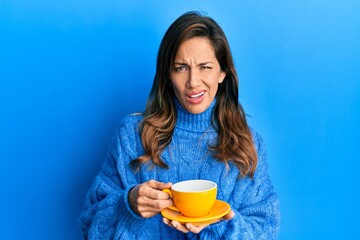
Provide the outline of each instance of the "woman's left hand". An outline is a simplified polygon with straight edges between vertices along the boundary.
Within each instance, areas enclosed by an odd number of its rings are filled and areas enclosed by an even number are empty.
[[[163,218],[163,222],[167,225],[176,229],[184,233],[192,232],[193,233],[197,234],[201,232],[202,230],[208,226],[209,226],[209,224],[201,225],[198,226],[191,223],[188,223],[182,224],[176,221],[170,221],[169,219],[165,218]],[[218,222],[224,220],[228,220],[232,219],[235,215],[235,213],[231,210],[229,213],[222,218],[215,222]]]

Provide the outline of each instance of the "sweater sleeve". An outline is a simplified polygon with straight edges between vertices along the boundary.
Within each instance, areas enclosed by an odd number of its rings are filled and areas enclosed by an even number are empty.
[[[80,223],[84,239],[113,239],[117,231],[121,224],[129,226],[142,219],[131,208],[128,201],[128,192],[135,186],[136,182],[127,163],[131,160],[128,149],[129,141],[128,137],[129,133],[124,125],[120,125],[119,129],[113,138],[113,140],[107,156],[99,173],[96,177],[86,196],[84,208],[80,216]]]
[[[279,228],[280,217],[279,210],[278,197],[268,175],[265,146],[262,139],[258,134],[254,134],[254,140],[258,153],[258,165],[253,179],[247,178],[241,178],[237,180],[237,183],[228,201],[236,216],[232,220],[223,221],[213,224],[203,230],[199,239],[265,239],[263,240],[277,239]]]

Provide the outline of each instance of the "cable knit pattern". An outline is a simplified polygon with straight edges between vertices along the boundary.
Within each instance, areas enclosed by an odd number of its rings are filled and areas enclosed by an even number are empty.
[[[140,171],[134,173],[129,166],[130,161],[143,154],[143,149],[138,128],[139,124],[142,119],[142,115],[130,115],[121,122],[115,135],[107,157],[100,172],[97,176],[86,197],[84,209],[80,217],[81,228],[85,239],[144,239],[148,240],[169,239],[272,239],[276,239],[279,228],[279,214],[278,197],[268,176],[266,154],[263,140],[260,135],[253,130],[253,140],[258,153],[258,165],[253,179],[247,178],[238,178],[239,171],[234,164],[230,163],[230,168],[226,169],[225,165],[212,157],[208,146],[215,143],[217,134],[211,123],[212,110],[215,104],[215,100],[206,111],[200,114],[192,114],[183,109],[176,100],[177,120],[172,140],[161,156],[170,169],[164,169],[157,166],[150,168],[150,164],[141,165]],[[130,207],[128,200],[128,193],[135,185],[153,179],[164,182],[175,182],[192,179],[206,179],[214,181],[218,184],[218,199],[228,202],[236,215],[233,219],[212,224],[197,234],[190,233],[185,234],[165,225],[160,214],[148,219],[138,216]]]

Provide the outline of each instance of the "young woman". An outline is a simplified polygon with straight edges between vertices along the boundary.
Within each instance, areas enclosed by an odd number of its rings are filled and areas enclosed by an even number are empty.
[[[228,42],[222,29],[213,19],[194,12],[189,12],[179,17],[168,29],[161,43],[158,53],[156,71],[153,84],[145,111],[140,115],[130,115],[122,121],[115,135],[108,156],[87,195],[84,209],[80,217],[84,239],[272,239],[276,239],[279,227],[279,212],[277,195],[268,175],[265,149],[263,141],[259,134],[247,125],[245,113],[238,101],[238,80]],[[190,179],[204,179],[216,182],[218,187],[217,199],[227,202],[232,210],[212,224],[181,223],[175,219],[167,219],[159,213],[173,204],[168,194],[162,191],[177,182]]]

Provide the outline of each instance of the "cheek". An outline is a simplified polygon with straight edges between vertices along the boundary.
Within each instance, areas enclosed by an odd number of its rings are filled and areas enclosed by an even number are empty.
[[[177,83],[176,85],[176,82],[172,82],[172,87],[175,94],[175,95],[179,96],[182,91],[181,85],[180,87]]]
[[[209,87],[211,92],[213,93],[215,92],[216,94],[219,84],[219,78],[215,77],[213,77],[210,82]]]
[[[212,87],[211,92],[212,96],[215,96],[217,92],[218,88],[218,84],[216,84]]]
[[[171,84],[175,92],[177,92],[181,91],[182,88],[181,83],[182,82],[181,75],[180,77],[178,73],[176,76],[173,76],[172,74],[171,79]]]
[[[170,86],[172,87],[175,92],[176,90],[176,81],[174,81],[172,76],[171,75]]]
[[[219,85],[220,84],[216,82],[213,86],[211,92],[211,96],[213,99],[216,95],[218,90]]]

